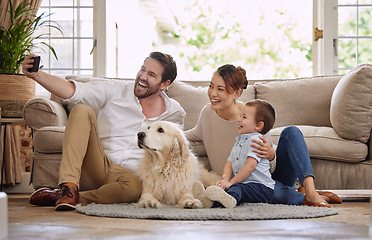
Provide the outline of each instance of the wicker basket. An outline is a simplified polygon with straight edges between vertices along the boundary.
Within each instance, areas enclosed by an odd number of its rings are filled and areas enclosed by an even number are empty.
[[[21,74],[6,74],[0,73],[0,98],[1,116],[3,117],[14,118],[23,117],[23,108],[25,103],[32,98],[35,97],[35,81]]]

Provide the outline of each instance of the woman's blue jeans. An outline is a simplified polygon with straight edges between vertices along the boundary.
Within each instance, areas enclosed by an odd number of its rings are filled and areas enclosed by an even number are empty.
[[[276,166],[275,170],[272,174],[272,178],[275,180],[274,197],[273,203],[282,204],[299,205],[303,205],[304,195],[297,191],[292,187],[298,178],[301,184],[307,176],[314,176],[308,150],[302,133],[296,126],[290,126],[285,128],[284,128],[280,135],[276,152]]]

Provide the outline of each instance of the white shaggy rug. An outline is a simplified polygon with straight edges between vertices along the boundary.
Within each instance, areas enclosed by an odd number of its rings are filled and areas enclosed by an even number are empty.
[[[287,219],[314,218],[339,214],[335,209],[322,207],[297,206],[289,205],[267,204],[258,203],[244,204],[238,206],[232,209],[221,208],[203,209],[183,209],[170,206],[164,206],[158,209],[144,208],[140,208],[133,204],[124,203],[120,204],[92,204],[77,207],[78,212],[83,214],[95,216],[121,218],[141,219],[174,220],[252,220]]]

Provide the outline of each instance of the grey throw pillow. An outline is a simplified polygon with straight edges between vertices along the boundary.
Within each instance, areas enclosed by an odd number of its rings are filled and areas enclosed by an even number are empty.
[[[332,126],[341,137],[348,139],[357,140],[361,142],[366,143],[370,137],[370,134],[372,126],[372,65],[365,64],[356,67],[349,72],[340,80],[335,89],[332,96],[330,110],[330,118]]]

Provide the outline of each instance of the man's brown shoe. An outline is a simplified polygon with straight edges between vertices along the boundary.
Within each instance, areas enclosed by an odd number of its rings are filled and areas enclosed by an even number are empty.
[[[74,188],[70,186],[62,185],[61,190],[61,197],[57,200],[55,210],[58,211],[65,211],[74,210],[76,209],[76,205],[80,203],[79,194],[79,192],[74,189]]]
[[[56,202],[60,197],[61,195],[61,191],[59,190],[55,190],[48,188],[41,188],[37,190],[29,197],[29,203],[34,205],[43,206],[55,206]]]

